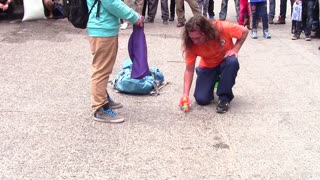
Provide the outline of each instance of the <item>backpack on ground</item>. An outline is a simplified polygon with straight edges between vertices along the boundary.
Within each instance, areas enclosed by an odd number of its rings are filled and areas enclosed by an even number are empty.
[[[124,61],[122,69],[120,72],[118,72],[116,76],[112,82],[112,87],[120,92],[130,94],[146,95],[147,94],[155,95],[159,95],[159,90],[167,84],[164,81],[164,76],[162,72],[157,68],[150,68],[150,74],[140,79],[131,78],[132,67],[132,63],[130,59],[129,59],[125,61]]]
[[[87,27],[87,23],[89,18],[89,16],[94,6],[98,3],[97,17],[99,17],[100,4],[100,0],[95,0],[93,5],[90,10],[91,11],[88,10],[87,1],[88,0],[64,0],[65,10],[65,15],[68,19],[68,21],[72,23],[74,27],[84,29]]]

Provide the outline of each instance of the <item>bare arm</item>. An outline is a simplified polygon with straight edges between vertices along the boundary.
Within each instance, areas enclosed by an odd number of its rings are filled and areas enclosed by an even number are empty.
[[[242,46],[246,39],[249,32],[247,28],[243,26],[241,26],[239,25],[242,31],[242,36],[239,38],[241,39],[237,39],[235,44],[233,48],[230,50],[226,52],[225,57],[235,55],[237,57],[238,57],[238,53],[240,50]]]
[[[184,84],[183,93],[183,97],[189,97],[190,89],[192,84],[194,73],[195,64],[191,65],[186,65],[186,68],[184,74]]]

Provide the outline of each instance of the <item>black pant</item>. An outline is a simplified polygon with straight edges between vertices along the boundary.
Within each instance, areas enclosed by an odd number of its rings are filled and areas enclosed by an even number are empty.
[[[209,0],[208,7],[208,11],[209,17],[214,17],[215,16],[214,9],[214,0]]]
[[[170,17],[175,17],[175,0],[170,0]]]

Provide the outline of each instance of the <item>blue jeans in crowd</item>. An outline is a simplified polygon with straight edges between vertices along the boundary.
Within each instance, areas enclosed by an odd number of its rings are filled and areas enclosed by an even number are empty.
[[[265,2],[252,2],[250,3],[251,19],[252,29],[257,29],[257,21],[260,16],[262,18],[262,22],[263,30],[268,30],[268,25],[267,8],[267,3]]]
[[[219,15],[219,19],[224,20],[225,20],[227,16],[228,0],[222,0],[221,5],[221,9]],[[237,16],[237,20],[238,22],[240,7],[239,0],[234,0],[236,11]]]
[[[306,17],[306,25],[304,29],[305,34],[306,36],[310,36],[311,35],[311,31],[313,22],[313,9],[315,2],[314,0],[305,0],[307,1],[302,1],[302,6],[307,8],[303,12],[303,17]]]
[[[232,90],[233,85],[234,86],[237,73],[239,69],[239,64],[238,59],[234,56],[227,56],[219,66],[212,68],[203,68],[197,67],[196,69],[197,77],[194,95],[196,102],[200,105],[205,105],[209,104],[214,98],[214,89],[215,83],[220,75],[220,80],[219,85],[217,89],[217,95],[219,96],[219,100],[225,100],[230,102],[234,97]]]
[[[270,19],[274,19],[275,15],[276,0],[269,0],[269,17]]]

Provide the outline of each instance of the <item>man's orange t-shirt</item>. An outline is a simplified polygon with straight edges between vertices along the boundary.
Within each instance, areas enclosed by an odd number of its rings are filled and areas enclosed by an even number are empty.
[[[216,25],[220,32],[219,37],[220,35],[220,40],[216,40],[216,39],[205,42],[204,44],[198,45],[193,44],[192,48],[185,51],[186,63],[188,65],[195,64],[197,56],[201,57],[199,65],[199,67],[206,68],[211,68],[220,65],[224,58],[225,54],[228,50],[232,49],[234,45],[232,38],[240,39],[242,35],[242,29],[237,25],[230,22],[224,21],[213,21],[212,24]]]

